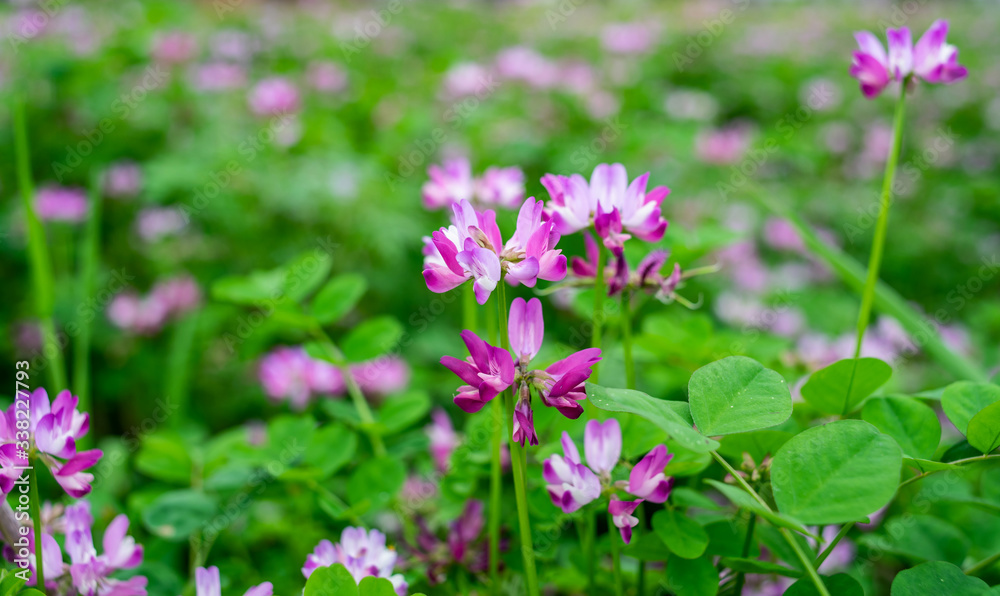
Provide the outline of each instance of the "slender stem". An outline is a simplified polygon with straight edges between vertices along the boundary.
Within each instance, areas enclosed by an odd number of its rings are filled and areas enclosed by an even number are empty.
[[[974,463],[1000,459],[1000,454],[990,455],[979,456],[948,462],[952,465],[960,466]],[[900,483],[898,490],[925,477],[945,470],[941,469],[932,470],[918,474]]]
[[[38,475],[40,466],[39,462],[32,460],[33,467],[30,482],[30,514],[33,522],[35,547],[36,588],[44,594],[47,593],[45,582],[42,541],[42,522],[40,512],[40,501],[38,488],[39,480]]]
[[[189,393],[193,347],[198,327],[198,312],[189,312],[183,319],[176,322],[171,336],[166,366],[165,393],[167,401],[174,408],[171,420],[171,424],[175,427],[179,426],[186,420],[189,407]]]
[[[741,552],[741,557],[746,558],[749,556],[750,548],[752,544],[756,521],[757,517],[755,513],[751,512],[747,528],[747,532]],[[742,594],[745,581],[745,575],[742,571],[737,573],[736,582],[736,586],[734,594],[738,595]]]
[[[905,109],[906,82],[900,85],[900,93],[895,112],[892,145],[886,163],[879,213],[868,268],[868,273],[862,296],[862,301],[857,324],[857,339],[855,351],[855,359],[860,356],[863,338],[869,320],[882,258],[887,230],[889,209],[892,202],[892,187],[897,163],[900,151]]]
[[[967,575],[974,575],[989,568],[1000,560],[1000,550],[994,554],[971,566],[963,572]]]
[[[502,509],[502,474],[501,457],[502,453],[503,411],[501,401],[495,399],[491,405],[490,414],[492,419],[491,450],[490,500],[488,528],[489,540],[489,571],[492,593],[497,596],[501,593],[499,574],[500,551],[499,546]],[[489,337],[491,345],[496,345],[496,314],[491,315],[487,309],[488,328],[490,328]],[[500,300],[498,292],[496,300]],[[472,288],[471,283],[468,288]]]
[[[29,258],[32,275],[32,300],[39,320],[43,341],[44,355],[48,360],[49,378],[52,385],[49,389],[55,393],[68,388],[62,349],[57,339],[53,319],[54,301],[53,276],[45,230],[35,211],[34,204],[34,193],[29,156],[30,152],[28,139],[24,100],[20,97],[14,100],[13,112],[17,173],[18,183],[27,221],[29,248]]]
[[[645,590],[646,560],[639,560],[638,571],[637,596],[644,596]],[[639,522],[638,527],[645,531],[646,529],[646,516],[644,503],[640,503],[637,509]]]
[[[622,291],[621,296],[621,316],[622,338],[626,379],[626,385],[628,389],[636,389],[636,381],[632,347],[632,331],[631,308],[631,293],[627,289]]]
[[[791,532],[785,528],[780,528],[780,533],[796,553],[808,575],[813,582],[821,596],[830,596],[829,592],[819,576],[811,560],[805,554]],[[768,512],[772,511],[768,504],[745,480],[727,461],[716,452],[712,451],[713,456],[731,475],[743,489],[747,492]]]
[[[611,545],[612,565],[616,596],[623,596],[624,592],[620,562],[620,549],[617,536],[615,536],[614,525],[611,513],[608,511],[609,536]]]
[[[100,186],[96,179],[91,184],[89,213],[80,251],[78,282],[78,296],[79,304],[88,304],[93,295],[99,255],[99,245],[101,206]],[[75,345],[73,375],[74,393],[79,397],[79,410],[91,413],[90,384],[90,349],[92,325],[90,317],[83,317],[79,322],[79,332]],[[78,447],[85,447],[95,439],[90,434],[78,441]]]
[[[856,522],[850,522],[845,524],[844,524],[833,539],[817,557],[814,562],[814,566],[818,569],[829,556],[840,541],[854,526]]]
[[[604,306],[606,290],[605,287],[605,272],[606,250],[600,240],[598,243],[598,255],[596,267],[596,273],[594,285],[594,307],[592,319],[592,347],[601,348],[602,325],[604,318]],[[593,366],[592,382],[597,383],[599,378],[599,362]]]
[[[511,454],[522,553],[529,596],[539,596],[537,573],[529,519],[526,489],[526,454],[522,445],[513,439],[514,401],[513,390],[505,390],[502,394],[505,406],[508,428],[508,438]],[[500,331],[499,336],[501,347],[509,350],[507,326],[507,307],[505,295],[505,281],[499,283],[499,311],[498,315]]]
[[[472,283],[463,285],[463,325],[465,329],[470,330],[474,332],[478,332],[478,306]]]

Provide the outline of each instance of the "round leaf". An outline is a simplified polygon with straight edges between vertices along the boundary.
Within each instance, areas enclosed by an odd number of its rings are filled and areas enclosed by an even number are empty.
[[[931,561],[903,571],[896,575],[891,587],[891,596],[925,596],[929,594],[975,596],[987,596],[991,593],[988,585],[981,579],[965,575],[960,568],[950,563],[942,561]]]
[[[940,442],[941,434],[941,427],[935,412],[929,407],[912,397],[875,397],[865,403],[861,415],[862,419],[872,424],[880,431],[895,439],[905,454],[913,458],[925,459],[933,456]]]
[[[718,572],[712,562],[711,557],[706,555],[692,560],[687,560],[671,556],[667,564],[666,574],[668,587],[678,596],[714,596],[718,593],[719,579]]]
[[[974,416],[987,406],[1000,401],[1000,386],[990,384],[961,381],[948,386],[943,393],[941,399],[942,407],[949,420],[953,423],[960,432],[967,435],[969,423]]]
[[[313,300],[311,306],[311,313],[322,324],[330,324],[339,320],[353,308],[367,289],[367,283],[364,277],[358,274],[344,274],[333,278],[322,287]]]
[[[401,394],[387,397],[385,404],[378,411],[377,420],[387,433],[396,433],[409,427],[423,418],[431,408],[431,399],[426,392],[418,390],[412,390]]]
[[[392,584],[388,579],[369,576],[362,579],[358,587],[359,596],[398,596]]]
[[[731,356],[702,367],[692,374],[689,384],[689,400],[692,417],[699,431],[706,436],[715,436],[746,432],[775,426],[788,419],[792,412],[791,396],[786,381],[776,372],[765,368],[760,363],[750,358],[739,356]]]
[[[382,316],[367,321],[354,328],[341,343],[342,350],[346,358],[352,362],[366,361],[385,354],[394,348],[404,331],[399,322],[391,316]]]
[[[843,359],[813,373],[801,390],[802,397],[810,404],[823,413],[837,415],[844,415],[854,410],[862,401],[885,383],[892,376],[892,369],[888,364],[876,358]]]
[[[304,596],[359,596],[358,587],[350,573],[342,564],[338,563],[329,567],[322,567],[315,569],[306,582]]]
[[[213,500],[203,493],[192,490],[180,490],[163,493],[142,511],[143,522],[150,531],[167,540],[178,541],[186,540],[192,533],[208,524],[216,512],[216,506]]]
[[[902,463],[902,453],[895,441],[867,422],[855,420],[844,420],[809,429],[789,440],[773,458],[771,470],[773,495],[779,510],[807,524],[832,524],[856,521],[876,511],[891,499],[898,485]]]
[[[996,402],[984,408],[969,421],[967,437],[970,444],[987,455],[1000,447],[1000,402]]]
[[[696,559],[704,553],[709,541],[708,535],[701,525],[675,509],[657,511],[652,518],[653,529],[670,551],[683,559]]]

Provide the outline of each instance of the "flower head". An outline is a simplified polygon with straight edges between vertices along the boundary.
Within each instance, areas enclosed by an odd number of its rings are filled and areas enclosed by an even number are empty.
[[[655,503],[662,503],[667,500],[671,491],[674,481],[672,477],[665,477],[664,469],[674,455],[668,454],[665,445],[658,445],[653,449],[631,470],[628,486],[628,491],[632,494]]]
[[[253,113],[259,116],[274,116],[287,115],[297,112],[300,107],[299,93],[296,87],[287,79],[280,77],[270,77],[262,80],[256,84],[250,92],[248,102]]]
[[[562,441],[564,456],[555,454],[545,460],[543,467],[543,477],[548,484],[547,489],[554,504],[566,513],[571,513],[599,497],[601,493],[601,482],[591,469],[580,463],[578,450],[568,434],[564,432]]]
[[[431,413],[432,423],[425,428],[430,441],[430,450],[437,469],[442,472],[446,471],[449,467],[451,454],[458,446],[459,440],[447,412],[442,408],[437,408]]]
[[[196,596],[221,596],[221,581],[219,571],[217,567],[214,566],[207,568],[198,567],[195,574]],[[273,586],[269,581],[248,589],[243,596],[272,596],[273,592]]]
[[[392,574],[397,558],[397,553],[391,548],[386,546],[386,538],[384,534],[374,529],[369,531],[359,527],[348,527],[343,530],[339,543],[332,543],[328,540],[322,540],[307,558],[302,570],[303,575],[307,578],[318,568],[331,566],[338,563],[344,565],[357,583],[369,576],[385,578],[391,582],[398,596],[405,596],[407,591],[407,583],[401,574]]]
[[[441,165],[431,164],[428,169],[429,181],[423,185],[422,194],[424,205],[429,209],[440,209],[466,200],[477,206],[497,206],[509,209],[516,209],[524,200],[524,174],[518,167],[489,167],[480,178],[473,177],[470,161],[465,158],[448,159]]]
[[[450,370],[467,384],[459,388],[454,400],[457,405],[465,411],[471,413],[479,411],[484,405],[510,386],[514,381],[514,363],[508,351],[490,345],[471,331],[465,330],[460,334],[471,355],[463,361],[450,356],[443,356],[440,363]]]
[[[632,528],[638,525],[639,519],[632,515],[635,510],[643,501],[643,499],[638,499],[631,501],[621,501],[614,497],[610,500],[608,510],[612,517],[612,521],[615,526],[619,528],[622,539],[627,544],[629,543],[632,535]]]
[[[47,185],[38,189],[35,196],[35,207],[38,217],[44,221],[57,221],[73,223],[81,222],[86,218],[88,207],[88,199],[85,191],[75,188]]]

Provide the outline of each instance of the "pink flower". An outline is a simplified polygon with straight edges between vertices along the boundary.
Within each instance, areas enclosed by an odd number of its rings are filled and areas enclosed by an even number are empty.
[[[350,370],[362,391],[367,394],[381,395],[388,395],[405,389],[409,383],[410,377],[410,366],[400,358],[392,356],[387,356],[361,363],[351,365]]]
[[[176,234],[186,227],[187,221],[183,212],[179,209],[172,207],[147,207],[140,211],[136,220],[136,228],[139,236],[144,242],[154,243],[162,239]]]
[[[874,98],[893,80],[902,82],[912,75],[929,83],[952,83],[967,77],[967,69],[957,63],[958,49],[945,42],[949,23],[943,19],[934,22],[914,47],[909,28],[887,29],[888,54],[874,34],[864,31],[855,34],[860,50],[854,53],[850,74],[859,81],[863,94],[869,98]]]
[[[489,167],[476,182],[476,196],[483,205],[495,205],[509,209],[515,209],[523,201],[525,192],[524,175],[521,169],[517,167]]]
[[[608,247],[617,250],[628,236],[621,233],[623,229],[646,242],[655,242],[661,239],[667,227],[667,222],[661,215],[661,203],[670,191],[666,186],[655,187],[647,192],[648,172],[629,183],[625,167],[621,164],[600,164],[595,168],[589,183],[578,173],[568,177],[547,173],[541,180],[551,197],[546,210],[553,222],[555,231],[561,234],[572,233],[594,225]]]
[[[513,384],[515,374],[513,360],[507,351],[490,345],[469,330],[464,330],[461,335],[471,355],[464,361],[450,356],[443,356],[440,363],[460,377],[467,384],[460,387],[454,399],[455,403],[465,411],[471,413],[479,411],[484,405]]]
[[[672,477],[666,477],[663,470],[672,458],[673,454],[668,454],[665,446],[661,444],[657,446],[646,455],[631,471],[627,490],[632,494],[655,503],[662,503],[667,500],[671,491],[674,481]]]
[[[601,483],[597,476],[586,466],[580,463],[579,452],[567,432],[562,435],[563,456],[555,454],[545,460],[543,466],[543,477],[548,484],[547,490],[553,503],[565,513],[571,513],[598,498],[601,493]]]
[[[606,25],[602,31],[601,38],[602,47],[610,52],[622,54],[640,54],[648,52],[655,42],[658,33],[656,27],[646,22],[637,22],[633,23],[615,23]]]
[[[35,207],[38,217],[44,221],[58,221],[76,223],[83,221],[86,217],[88,209],[88,199],[85,191],[77,188],[62,187],[53,185],[47,185],[38,189],[35,196]]]
[[[194,37],[187,33],[178,31],[170,31],[158,35],[152,51],[153,58],[158,62],[169,65],[185,62],[191,59],[197,50],[197,45]]]
[[[477,96],[490,89],[493,73],[487,68],[479,64],[468,62],[463,62],[450,67],[446,73],[443,85],[444,94],[448,97],[454,99],[471,96]]]
[[[392,583],[398,596],[405,596],[408,588],[406,581],[401,574],[392,574],[397,558],[396,550],[386,547],[386,536],[377,530],[368,531],[359,527],[346,527],[342,533],[340,542],[335,544],[323,539],[317,546],[313,553],[308,556],[302,570],[303,575],[307,578],[318,568],[331,566],[338,563],[344,565],[357,583],[368,576],[386,578]]]
[[[507,79],[522,81],[534,87],[542,89],[551,88],[560,82],[561,78],[558,66],[531,48],[520,46],[503,49],[496,57],[496,67],[500,76]]]
[[[587,464],[596,473],[601,476],[609,476],[611,472],[618,463],[621,455],[622,447],[622,438],[621,429],[618,421],[612,418],[603,423],[596,420],[589,420],[585,428],[585,452]]]
[[[262,80],[256,84],[250,92],[248,102],[253,113],[259,116],[275,116],[292,114],[298,111],[300,107],[300,100],[298,91],[294,85],[286,79],[281,77],[273,77]]]
[[[331,364],[310,358],[302,348],[279,347],[261,359],[258,371],[258,377],[268,397],[277,402],[288,399],[293,409],[302,410],[309,404],[315,394],[341,394],[346,389],[341,371]]]
[[[643,501],[643,499],[638,499],[631,501],[620,501],[613,496],[609,502],[608,510],[612,517],[612,522],[620,531],[623,542],[629,544],[632,534],[632,528],[639,524],[638,518],[632,515],[635,510]]]
[[[195,571],[196,596],[222,596],[220,573],[217,567],[213,566],[208,568],[198,567]],[[266,582],[254,587],[252,587],[245,592],[243,596],[272,596],[273,592],[273,587],[270,582]]]
[[[119,199],[132,197],[138,194],[142,183],[142,172],[139,166],[132,162],[124,161],[112,164],[104,174],[104,192],[108,197]]]
[[[750,129],[746,126],[731,126],[726,128],[717,129],[699,133],[695,141],[695,153],[700,160],[708,164],[725,165],[738,163],[742,159],[750,144]]]
[[[192,78],[192,83],[195,88],[204,91],[222,91],[244,87],[247,81],[246,70],[244,66],[227,62],[211,62],[194,67]]]
[[[432,423],[424,429],[430,441],[430,450],[438,471],[445,472],[449,468],[451,455],[460,442],[447,412],[441,408],[437,408],[431,413]]]
[[[201,302],[201,291],[194,279],[187,274],[163,280],[154,285],[147,296],[143,297],[133,292],[123,292],[115,296],[109,305],[107,312],[108,318],[115,326],[134,333],[149,334],[158,332],[169,320],[177,318],[199,306]]]
[[[311,87],[318,91],[329,93],[337,93],[346,89],[348,80],[347,74],[342,67],[335,63],[326,61],[316,61],[309,64],[307,75],[307,79]]]
[[[423,185],[422,194],[424,204],[427,209],[437,209],[451,206],[464,200],[480,206],[498,206],[511,209],[517,208],[524,200],[524,174],[518,167],[501,168],[495,167],[488,168],[481,178],[473,178],[468,158],[456,158],[445,161],[442,167],[433,164],[427,169],[430,180]]]

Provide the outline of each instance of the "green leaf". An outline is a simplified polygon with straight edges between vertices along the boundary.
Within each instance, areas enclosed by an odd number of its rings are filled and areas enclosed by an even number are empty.
[[[792,578],[798,578],[802,576],[801,570],[792,569],[776,563],[754,559],[735,557],[722,557],[720,563],[724,566],[734,571],[739,572],[755,574],[780,575]]]
[[[975,383],[967,381],[962,381],[951,384],[947,387],[942,395],[941,401],[943,409],[948,418],[962,434],[967,436],[969,423],[974,416],[986,407],[1000,400],[1000,386],[984,383]]]
[[[888,381],[892,374],[892,368],[883,361],[874,358],[843,359],[813,373],[801,390],[802,397],[816,409],[826,414],[845,415],[855,409],[863,400]],[[850,395],[847,394],[850,385]]]
[[[913,398],[892,396],[894,397],[879,397],[868,400],[863,407],[861,414],[862,419],[872,424],[880,431],[896,440],[905,455],[915,458],[928,458],[933,456],[940,442],[941,434],[940,423],[933,409]]]
[[[692,418],[699,431],[706,436],[714,436],[753,431],[778,425],[788,419],[792,412],[791,396],[786,381],[776,372],[768,369],[753,359],[741,356],[731,356],[702,367],[693,373],[689,382],[689,400]]]
[[[961,467],[950,463],[916,458],[908,458],[904,457],[903,461],[905,465],[921,473],[932,471],[941,471],[951,469],[958,469]]]
[[[670,552],[659,536],[654,532],[645,532],[637,536],[634,536],[631,542],[623,549],[622,553],[626,555],[642,561],[666,561],[670,555]]]
[[[246,305],[258,305],[278,300],[283,296],[282,288],[285,277],[285,273],[281,268],[269,271],[255,271],[246,276],[230,276],[219,279],[212,285],[211,292],[212,298],[218,301]]]
[[[48,596],[40,591],[34,588],[28,588],[19,593],[19,596]]]
[[[397,458],[385,456],[369,460],[361,464],[353,473],[347,483],[347,494],[350,503],[357,504],[366,499],[370,499],[374,503],[384,503],[397,494],[405,481],[406,470],[404,464]]]
[[[970,444],[987,455],[1000,447],[1000,402],[996,402],[984,408],[969,421],[967,437]]]
[[[359,274],[344,274],[335,277],[330,280],[321,288],[312,302],[310,312],[320,323],[325,325],[337,322],[355,306],[367,289],[367,280]]]
[[[721,519],[706,524],[704,528],[709,537],[709,542],[705,552],[712,555],[737,558],[742,557],[748,529],[748,523],[738,519]],[[747,556],[757,558],[760,554],[760,548],[757,540],[751,539]]]
[[[704,553],[708,543],[708,536],[702,526],[682,513],[675,509],[659,510],[652,518],[653,529],[670,551],[683,559],[696,559]]]
[[[842,596],[865,596],[864,589],[854,578],[844,573],[840,573],[832,576],[819,576],[831,595]],[[819,591],[811,578],[806,577],[800,579],[793,584],[784,592],[784,596],[819,596]]]
[[[313,571],[306,583],[303,596],[359,596],[358,586],[348,570],[342,564],[338,563],[329,567],[320,567]]]
[[[382,578],[378,578],[369,576],[362,579],[359,585],[359,596],[396,596],[396,592],[392,584],[388,579]]]
[[[353,329],[340,344],[346,358],[351,362],[360,362],[370,360],[391,351],[395,346],[404,333],[402,325],[394,318],[390,316],[381,316],[364,322]]]
[[[180,490],[163,493],[142,511],[143,522],[150,531],[163,538],[173,541],[182,541],[187,539],[191,534],[207,525],[216,513],[216,504],[212,499],[203,493],[193,490]]]
[[[630,413],[651,421],[686,448],[699,453],[708,453],[718,448],[718,442],[701,435],[692,428],[692,421],[688,404],[683,402],[675,402],[657,399],[636,390],[608,388],[588,382],[586,386],[586,394],[589,402],[598,408],[606,411]]]
[[[311,359],[327,362],[338,366],[342,366],[346,364],[343,357],[339,353],[334,345],[326,341],[315,341],[304,344],[303,349]]]
[[[990,594],[990,588],[984,581],[978,578],[965,575],[960,568],[953,564],[943,561],[931,561],[900,572],[896,575],[891,587],[891,596],[926,596],[930,594],[945,595],[980,596],[986,596]]]
[[[190,484],[192,472],[192,461],[190,457],[188,448],[179,435],[171,433],[146,434],[142,439],[142,446],[136,455],[135,462],[136,469],[146,475],[155,479],[186,486]]]
[[[280,269],[283,273],[283,282],[282,287],[284,295],[294,302],[300,302],[315,291],[327,278],[331,269],[333,262],[331,255],[318,249],[303,253],[287,263]]]
[[[2,573],[2,579],[0,579],[0,596],[15,596],[27,581],[18,577],[14,571],[10,571],[4,570]]]
[[[431,407],[431,400],[428,394],[421,390],[411,390],[406,392],[386,398],[384,405],[378,410],[377,421],[386,433],[397,433],[420,421],[428,412]]]
[[[678,596],[714,596],[718,593],[719,581],[718,573],[713,564],[711,557],[706,555],[696,559],[688,560],[671,556],[667,564],[666,574],[668,587]]]
[[[357,445],[357,437],[354,432],[339,424],[333,423],[310,434],[300,466],[295,467],[287,466],[279,476],[282,480],[289,481],[313,480],[320,481],[330,477],[353,458]]]
[[[795,435],[789,432],[776,430],[762,430],[753,432],[730,435],[723,438],[718,452],[722,455],[738,460],[742,458],[742,453],[748,453],[759,465],[768,455],[773,456],[783,444]]]
[[[889,552],[919,561],[946,561],[956,564],[961,564],[968,553],[970,546],[969,540],[958,527],[942,519],[928,515],[907,515],[903,517],[893,517],[884,523],[885,536],[866,537],[866,543],[885,552]]]
[[[735,505],[753,512],[769,521],[776,526],[788,528],[807,535],[815,536],[803,526],[801,522],[787,515],[767,509],[741,488],[710,479],[704,480],[721,492]]]
[[[773,458],[771,469],[773,495],[779,510],[807,524],[836,524],[856,521],[878,510],[892,498],[899,482],[902,460],[900,448],[892,438],[881,433],[869,423],[856,420],[843,420],[806,430],[788,441]]]

